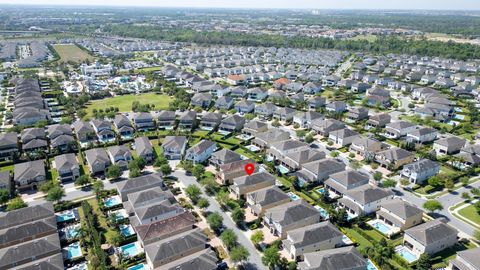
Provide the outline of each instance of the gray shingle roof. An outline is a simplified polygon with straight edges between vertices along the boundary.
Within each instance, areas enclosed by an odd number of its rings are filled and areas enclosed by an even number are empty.
[[[18,181],[22,179],[33,179],[39,176],[46,176],[44,160],[34,160],[36,161],[32,161],[16,164],[14,166],[14,181]]]
[[[355,247],[349,246],[350,247],[345,247],[304,254],[305,259],[304,262],[299,263],[298,268],[301,270],[338,270],[361,269],[367,269],[367,260],[357,251]]]
[[[237,153],[228,149],[222,149],[212,154],[212,158],[219,160],[221,160],[223,164],[230,163],[236,161],[238,161],[242,159],[240,155]]]
[[[218,260],[215,252],[210,249],[205,249],[205,250],[198,252],[182,258],[173,262],[163,266],[168,270],[217,270],[217,262]]]
[[[241,177],[235,178],[233,179],[235,185],[240,186],[246,186],[258,184],[264,182],[272,182],[272,186],[275,182],[276,177],[267,172],[259,172],[250,175],[246,175]]]
[[[325,221],[300,228],[294,230],[288,231],[288,240],[286,240],[290,245],[294,245],[296,249],[300,249],[303,247],[335,238],[343,236],[343,235],[333,224],[328,221]]]
[[[417,215],[424,212],[421,209],[399,198],[394,198],[396,199],[390,200],[381,204],[381,207],[393,213],[401,218],[406,219]]]
[[[372,202],[385,198],[389,196],[393,196],[395,194],[390,190],[366,185],[353,189],[352,189],[346,192],[346,195],[362,205],[365,205]]]
[[[306,218],[314,216],[318,216],[319,221],[320,219],[320,215],[318,211],[312,206],[301,199],[294,201],[274,207],[268,210],[264,215],[274,222],[276,222],[284,226],[291,224]]]
[[[416,226],[405,231],[405,234],[407,234],[420,243],[425,246],[435,242],[443,239],[452,235],[457,235],[458,231],[452,227],[447,224],[444,218],[439,218],[420,225]]]
[[[41,204],[25,208],[23,208],[7,212],[0,212],[0,229],[4,229],[8,227],[17,226],[17,225],[33,221],[50,217],[54,215],[54,211],[53,204],[49,202]]]
[[[186,151],[196,154],[204,153],[203,152],[211,147],[216,144],[215,142],[208,140],[203,140],[201,141],[190,148]]]
[[[117,189],[122,192],[128,192],[128,191],[137,189],[143,187],[152,187],[156,186],[163,187],[163,179],[160,173],[153,173],[155,174],[150,174],[144,175],[134,178],[132,178],[126,181],[117,183]]]
[[[69,153],[70,154],[65,154],[57,156],[56,156],[54,160],[55,160],[56,169],[59,170],[70,170],[77,169],[79,168],[79,164],[76,158],[75,154]]]
[[[437,163],[428,159],[422,159],[415,162],[405,165],[404,168],[405,169],[416,172],[423,172],[427,170],[429,170],[435,167],[440,167],[440,164]]]

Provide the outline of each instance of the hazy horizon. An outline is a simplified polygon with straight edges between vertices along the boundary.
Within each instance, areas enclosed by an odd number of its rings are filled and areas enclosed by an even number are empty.
[[[60,6],[85,6],[138,7],[193,8],[240,8],[253,9],[257,8],[262,9],[358,9],[381,10],[449,10],[476,11],[480,10],[480,1],[462,0],[453,1],[441,0],[407,0],[391,2],[392,1],[364,0],[339,0],[334,2],[322,0],[318,1],[306,0],[299,0],[294,2],[283,0],[265,0],[260,2],[252,0],[237,1],[227,0],[222,1],[216,0],[201,1],[189,0],[166,1],[144,0],[104,0],[100,1],[96,0],[85,0],[80,3],[72,4],[72,1],[60,0],[0,0],[0,4],[19,5],[37,5]]]

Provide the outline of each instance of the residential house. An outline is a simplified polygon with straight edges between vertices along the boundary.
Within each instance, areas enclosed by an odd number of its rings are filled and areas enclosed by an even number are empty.
[[[229,185],[233,183],[233,179],[247,175],[247,174],[244,168],[248,164],[254,164],[254,173],[259,172],[259,167],[254,161],[250,159],[245,160],[240,160],[227,163],[220,165],[216,174],[217,181],[224,185]]]
[[[244,128],[242,129],[242,133],[246,135],[252,136],[256,136],[258,133],[265,132],[268,130],[268,125],[267,123],[255,120],[252,120],[250,121],[244,125]]]
[[[223,97],[219,97],[216,101],[214,107],[220,110],[229,110],[233,107],[234,101],[234,100],[232,97],[228,96],[221,96]]]
[[[349,148],[349,151],[361,156],[366,160],[369,161],[374,159],[375,158],[375,154],[383,149],[383,144],[380,142],[374,139],[358,136],[357,137],[353,139]]]
[[[347,121],[356,122],[368,119],[368,115],[369,111],[367,108],[361,107],[356,107],[349,109],[347,116]]]
[[[221,165],[242,160],[242,159],[241,155],[228,149],[222,149],[212,154],[210,160],[210,164],[214,165],[218,169]]]
[[[159,129],[165,129],[170,130],[168,129],[173,129],[175,125],[176,115],[175,117],[175,113],[176,112],[163,110],[164,111],[160,111],[157,116],[157,125]]]
[[[163,153],[165,157],[166,158],[170,160],[175,160],[182,159],[183,154],[184,155],[187,143],[187,139],[186,136],[166,136],[161,146]]]
[[[303,148],[309,147],[308,146],[305,142],[301,142],[296,140],[284,140],[286,141],[281,141],[269,144],[271,148],[267,149],[267,159],[275,160],[279,160],[285,156],[286,155],[292,152],[299,151]]]
[[[426,253],[430,255],[433,255],[439,252],[455,245],[458,241],[457,239],[458,231],[446,223],[446,220],[442,218],[436,219],[411,228],[406,230],[404,234],[404,246],[406,247],[414,254],[418,257],[422,254]]]
[[[106,149],[100,148],[95,148],[84,151],[85,157],[89,168],[92,175],[100,174],[104,174],[106,171],[107,167],[111,165],[111,162],[109,156],[105,150]]]
[[[242,117],[238,115],[230,115],[221,121],[219,128],[219,132],[225,134],[229,134],[233,132],[237,132],[243,129],[245,123],[245,119]]]
[[[67,153],[69,154],[58,155],[60,156],[55,156],[54,161],[56,170],[58,171],[58,177],[61,182],[75,181],[80,175],[80,167],[77,159],[75,154],[71,153]]]
[[[54,124],[56,125],[51,125],[47,127],[47,131],[50,142],[50,147],[54,150],[58,151],[59,153],[66,152],[70,150],[75,148],[76,143],[71,126],[66,124]]]
[[[313,121],[317,119],[323,119],[323,115],[320,113],[313,111],[309,111],[305,112],[300,112],[296,113],[293,117],[293,122],[294,124],[298,124],[301,128],[311,128],[312,126]]]
[[[140,176],[135,178],[131,178],[125,181],[119,182],[116,185],[117,190],[123,202],[128,200],[128,195],[137,192],[145,190],[152,188],[159,187],[163,190],[167,189],[163,181],[163,179],[160,173],[149,174]]]
[[[396,228],[399,230],[404,231],[408,229],[418,225],[422,223],[423,215],[423,211],[416,206],[399,198],[396,198],[385,202],[380,205],[380,209],[376,213],[376,218],[384,222],[388,225]]]
[[[400,121],[396,122],[387,123],[385,133],[384,135],[388,138],[395,139],[405,136],[409,133],[414,131],[416,129],[416,125],[413,124],[409,122],[403,121]]]
[[[105,142],[109,142],[115,140],[115,133],[113,130],[112,124],[109,122],[105,120],[97,119],[95,119],[91,121],[91,123],[100,141]]]
[[[428,143],[433,141],[437,138],[438,132],[437,130],[433,128],[421,127],[419,128],[414,130],[407,133],[407,138],[405,139],[409,142],[416,143],[422,143],[420,144]]]
[[[342,147],[345,146],[350,145],[354,139],[356,139],[359,135],[360,134],[350,129],[344,128],[342,129],[335,130],[329,133],[329,140],[333,142],[333,143]]]
[[[345,165],[342,161],[335,159],[324,159],[304,164],[301,170],[295,173],[299,181],[302,186],[311,184],[315,185],[316,184],[321,183],[325,180],[331,175],[338,172],[345,170]]]
[[[253,192],[266,187],[274,186],[275,184],[276,177],[267,172],[259,172],[253,174],[239,177],[233,179],[233,185],[230,186],[230,189],[235,195],[238,198],[244,197],[248,193]]]
[[[290,196],[286,194],[286,193],[276,186],[270,186],[265,188],[259,189],[252,192],[246,194],[246,202],[252,214],[256,216],[263,216],[266,211],[276,206],[284,204],[290,202]]]
[[[256,137],[252,140],[252,144],[262,149],[264,149],[269,148],[272,144],[290,139],[290,133],[286,131],[279,129],[269,129],[268,131],[257,133]]]
[[[135,138],[134,142],[135,150],[137,154],[137,156],[141,158],[146,162],[148,163],[153,161],[155,157],[155,153],[150,141],[147,136],[142,136],[144,137],[139,137]]]
[[[46,133],[44,128],[27,128],[22,131],[21,134],[22,149],[23,151],[32,153],[36,151],[41,151],[48,152],[48,145]]]
[[[416,184],[421,184],[431,177],[439,173],[441,167],[439,163],[432,161],[428,159],[422,159],[406,165],[405,164],[401,172],[401,176],[407,178],[411,183]]]
[[[255,103],[252,101],[244,99],[243,99],[239,101],[234,105],[234,109],[238,112],[242,114],[250,113],[254,111],[255,107]]]
[[[346,111],[346,103],[342,101],[334,101],[332,102],[328,102],[330,103],[326,104],[325,109],[327,112],[334,113],[342,113]]]
[[[296,112],[296,110],[288,107],[277,107],[273,114],[273,118],[284,122],[291,121],[293,118]]]
[[[259,115],[260,118],[267,119],[271,117],[276,110],[277,108],[277,106],[272,103],[268,102],[264,102],[266,103],[262,103],[255,106],[254,110],[255,114]]]
[[[312,122],[312,129],[317,132],[321,135],[325,137],[328,137],[331,132],[345,128],[345,124],[341,121],[333,119],[317,119]]]
[[[308,108],[311,110],[315,110],[325,106],[326,102],[326,99],[322,97],[316,96],[311,98],[308,101]]]
[[[208,93],[196,93],[191,99],[191,105],[200,107],[204,109],[206,109],[211,106],[210,105],[212,101],[212,95]]]
[[[35,190],[42,184],[46,181],[45,160],[35,160],[33,161],[29,161],[27,162],[14,164],[14,180],[16,187],[19,191],[31,190]]]
[[[191,130],[196,127],[197,119],[197,113],[194,111],[186,111],[182,113],[179,118],[178,127],[180,129],[187,130]]]
[[[345,247],[325,250],[316,252],[308,253],[304,253],[304,261],[298,263],[298,270],[303,270],[363,270],[367,269],[368,263],[367,259],[365,258],[358,252],[354,246]]]
[[[222,119],[222,114],[220,113],[210,112],[206,112],[202,117],[200,124],[200,128],[203,130],[208,130],[208,131],[216,129],[219,126]]]
[[[114,125],[115,127],[117,132],[120,136],[124,140],[133,138],[135,131],[135,130],[132,124],[128,118],[128,117],[122,114],[116,114],[114,120]]]
[[[324,183],[325,188],[329,191],[331,197],[340,197],[344,195],[348,191],[356,188],[362,186],[369,184],[369,176],[362,172],[354,170],[347,170],[345,171],[341,171],[337,173],[331,174],[330,176]]]
[[[143,225],[139,225],[135,227],[139,241],[143,247],[169,237],[189,231],[195,228],[195,217],[190,212],[186,211],[177,215],[163,220],[150,223]]]
[[[365,93],[371,86],[370,84],[362,82],[356,82],[358,83],[354,83],[351,87],[352,92],[357,93]]]
[[[302,147],[296,151],[289,152],[279,158],[279,164],[290,171],[295,171],[301,169],[304,164],[316,161],[325,158],[326,154],[324,152],[314,149],[306,147]]]
[[[245,98],[247,95],[247,88],[243,86],[239,86],[234,88],[231,90],[231,97],[237,99],[241,98]]]
[[[188,160],[192,161],[194,163],[202,163],[209,159],[211,155],[217,148],[217,144],[214,142],[207,140],[202,140],[187,150],[185,155],[185,159]]]
[[[321,91],[322,91],[322,86],[313,82],[309,82],[304,85],[303,84],[302,91],[306,94],[315,94]]]
[[[268,91],[259,87],[255,87],[257,88],[252,88],[247,90],[248,98],[248,100],[259,102],[260,102],[266,99],[268,95]]]
[[[132,155],[129,148],[127,146],[123,145],[115,145],[107,148],[107,151],[109,156],[112,163],[113,164],[118,166],[125,171],[128,167],[128,163],[133,160]]]
[[[451,259],[449,263],[449,265],[447,269],[452,270],[476,270],[480,269],[480,262],[479,257],[478,255],[480,251],[479,247],[475,248],[461,251],[458,251],[455,259]]]
[[[302,199],[290,202],[267,209],[263,218],[265,224],[272,234],[283,239],[287,238],[287,233],[292,230],[302,228],[309,225],[317,223],[321,220],[321,217],[319,211],[311,205]]]
[[[18,134],[14,132],[10,132],[8,133],[0,134],[0,158],[3,160],[12,160],[17,154],[19,150],[18,138]]]
[[[337,84],[341,79],[340,77],[333,75],[329,76],[328,76],[322,79],[322,85],[324,86],[328,86],[333,87],[331,86],[336,86]]]
[[[11,195],[13,191],[12,184],[12,180],[11,171],[1,171],[0,174],[0,190],[4,190],[8,191],[8,194]]]
[[[146,130],[150,130],[155,129],[155,125],[152,114],[148,112],[138,112],[140,113],[135,113],[133,117],[133,121],[136,129],[141,131]]]
[[[380,205],[387,201],[394,199],[394,194],[391,190],[375,187],[368,185],[363,185],[346,191],[341,199],[338,200],[339,206],[345,208],[349,216],[354,217],[371,214],[375,212],[380,209]]]
[[[91,124],[87,122],[78,120],[72,124],[75,131],[77,137],[80,142],[80,143],[85,144],[92,143],[90,142],[94,142],[98,139],[97,138],[95,131]]]
[[[413,162],[415,155],[412,153],[408,151],[401,148],[397,148],[395,147],[377,153],[375,156],[375,161],[379,163],[381,164],[379,165],[386,167],[386,168],[397,169],[402,166],[409,163]]]
[[[303,259],[303,254],[308,253],[332,249],[343,246],[343,240],[344,234],[337,229],[336,226],[328,221],[324,221],[319,223],[288,231],[286,239],[282,241],[283,247],[292,260],[299,260]]]
[[[449,136],[451,137],[443,138],[439,139],[434,142],[433,147],[436,153],[436,155],[450,155],[459,153],[461,149],[465,146],[466,140],[462,138],[454,136]]]
[[[141,225],[149,224],[155,222],[165,220],[169,218],[173,217],[185,212],[185,209],[179,205],[175,202],[172,203],[169,199],[158,202],[149,204],[143,207],[139,207],[135,208],[134,215],[129,217],[130,224],[135,227]]]
[[[391,119],[391,116],[387,113],[381,113],[379,114],[378,114],[370,116],[366,124],[365,128],[368,129],[382,128],[386,127],[386,125],[390,123]]]

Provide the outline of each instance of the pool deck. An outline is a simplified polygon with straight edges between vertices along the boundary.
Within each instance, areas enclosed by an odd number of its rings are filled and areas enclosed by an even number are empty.
[[[390,236],[396,233],[400,232],[400,228],[392,226],[391,226],[387,224],[383,221],[379,219],[374,219],[367,222],[367,224],[368,224],[373,228],[383,234],[387,236]],[[376,228],[374,224],[377,224],[375,223],[380,223],[386,227],[387,227],[389,231],[388,233],[380,231],[380,230]]]

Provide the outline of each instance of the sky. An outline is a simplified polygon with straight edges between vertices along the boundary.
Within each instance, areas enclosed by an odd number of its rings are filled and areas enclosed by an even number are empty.
[[[380,0],[82,0],[78,1],[66,0],[0,0],[0,4],[27,4],[50,5],[92,5],[115,6],[147,6],[170,7],[192,7],[205,8],[209,7],[228,8],[284,8],[307,9],[418,9],[441,10],[480,10],[480,0]]]

